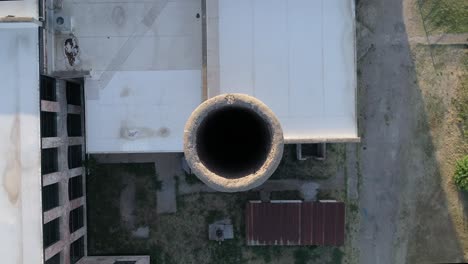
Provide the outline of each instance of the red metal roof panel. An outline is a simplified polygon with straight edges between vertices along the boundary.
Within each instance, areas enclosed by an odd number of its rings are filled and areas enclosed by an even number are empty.
[[[336,202],[326,202],[328,203],[315,202],[293,203],[294,202],[276,203],[271,203],[249,202],[246,207],[246,236],[248,245],[342,245],[344,242],[344,204]]]

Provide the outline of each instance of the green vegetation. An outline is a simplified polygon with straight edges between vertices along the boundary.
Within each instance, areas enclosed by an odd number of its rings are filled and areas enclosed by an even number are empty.
[[[418,0],[419,6],[420,6],[424,22],[428,33],[464,33],[468,32],[468,1],[460,0]]]
[[[203,183],[195,174],[191,173],[190,174],[185,172],[185,182],[190,185],[199,184],[203,184]]]
[[[135,225],[144,225],[148,223],[148,219],[152,219],[156,217],[155,213],[157,184],[157,175],[153,163],[125,164],[99,164],[92,158],[88,160],[87,167],[91,173],[88,178],[92,181],[87,181],[88,219],[93,219],[88,222],[88,249],[90,254],[99,255],[116,253],[134,255],[150,255],[152,263],[172,263],[169,255],[163,251],[161,247],[147,239],[133,239],[130,229],[121,223],[120,200],[121,191],[127,187],[130,178],[135,185],[135,206],[134,210],[135,220]]]
[[[327,158],[323,161],[319,161],[314,159],[310,159],[303,161],[298,161],[296,154],[296,145],[292,144],[290,145],[285,145],[282,160],[278,168],[272,176],[271,179],[302,179],[307,180],[314,179],[322,179],[334,176],[340,167],[344,166],[345,156],[345,144],[327,144]]]
[[[177,212],[173,214],[156,214],[156,185],[154,181],[156,173],[153,162],[149,164],[96,164],[93,173],[93,183],[88,182],[88,249],[90,255],[150,255],[152,264],[195,263],[229,264],[254,262],[259,263],[330,263],[334,258],[334,247],[283,247],[267,246],[251,247],[246,245],[245,234],[245,205],[248,200],[260,200],[260,192],[226,193],[198,193],[187,195],[177,195]],[[232,221],[234,229],[234,239],[225,241],[220,244],[214,241],[208,241],[208,224],[228,217]],[[122,218],[122,213],[129,214],[121,211],[122,201],[122,195],[128,195],[128,190],[133,185],[135,189],[132,206],[134,219],[132,225]],[[136,228],[145,226],[150,229],[149,238],[136,238],[131,234]],[[293,192],[277,192],[276,196],[293,198],[299,194]],[[181,179],[176,177],[176,190]],[[125,196],[124,200],[133,198]]]
[[[216,221],[222,220],[225,216],[223,212],[219,210],[209,210],[207,215],[205,219],[206,220],[206,224],[210,224]]]
[[[280,258],[282,256],[282,252],[281,247],[273,246],[258,246],[254,247],[251,247],[251,252],[255,255],[262,259],[263,259],[264,263],[269,263],[274,259]]]
[[[120,163],[121,169],[129,173],[136,175],[136,176],[141,175],[157,175],[155,168],[153,163]]]
[[[161,246],[154,244],[150,244],[148,248],[147,253],[143,253],[140,255],[149,254],[150,256],[150,260],[152,264],[157,264],[162,263],[167,264],[171,264],[175,263],[172,259],[169,254],[164,252]],[[128,255],[132,255],[131,253]]]
[[[242,248],[237,238],[233,240],[226,240],[220,244],[215,242],[210,243],[209,252],[210,250],[211,260],[209,263],[215,264],[222,263],[245,263],[242,253],[243,248]]]
[[[291,191],[275,191],[271,192],[270,199],[273,200],[302,200],[302,198],[299,191],[297,190],[293,190]]]
[[[468,52],[465,52],[461,62],[462,66],[462,74],[460,78],[460,86],[457,93],[457,98],[454,102],[456,110],[457,110],[459,126],[461,130],[465,140],[468,140]]]
[[[353,203],[348,203],[349,210],[353,213],[357,213],[359,210],[359,208],[357,204]]]
[[[455,173],[454,178],[455,183],[458,188],[464,191],[468,191],[468,155],[466,155],[456,163]]]
[[[333,249],[332,258],[332,263],[338,264],[342,263],[342,260],[344,255],[343,250],[342,252],[339,248],[335,248]]]
[[[311,253],[306,249],[304,248],[300,248],[294,251],[294,263],[297,264],[306,264],[310,258],[311,257]]]

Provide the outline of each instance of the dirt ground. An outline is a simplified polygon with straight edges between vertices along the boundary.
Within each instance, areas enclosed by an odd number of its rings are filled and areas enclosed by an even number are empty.
[[[411,37],[426,36],[416,0],[375,1],[371,0],[360,0],[357,7],[358,39],[359,120],[362,139],[361,147],[347,146],[356,155],[359,182],[358,219],[360,228],[355,232],[355,256],[347,255],[347,261],[355,263],[413,263],[462,262],[468,258],[467,197],[455,189],[451,180],[455,160],[468,152],[458,116],[457,102],[460,98],[467,70],[464,64],[467,54],[466,45],[432,46],[410,43]]]

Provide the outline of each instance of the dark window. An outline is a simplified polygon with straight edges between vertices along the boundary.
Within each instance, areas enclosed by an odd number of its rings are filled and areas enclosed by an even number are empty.
[[[82,166],[82,146],[80,145],[75,145],[73,146],[69,146],[68,149],[68,165],[69,169],[80,167]]]
[[[58,206],[59,204],[59,183],[55,183],[44,187],[42,189],[42,198],[43,210],[44,212],[54,208]]]
[[[70,260],[71,264],[74,264],[80,260],[84,255],[84,237],[81,237],[70,245]]]
[[[40,86],[41,98],[42,100],[55,101],[56,101],[56,80],[53,78],[45,76],[41,76]]]
[[[44,137],[56,137],[57,135],[57,114],[53,112],[41,112],[41,136]]]
[[[58,149],[56,148],[50,148],[46,149],[42,149],[41,162],[42,170],[42,174],[45,174],[54,172],[58,171]]]
[[[81,85],[77,83],[71,82],[66,82],[67,103],[73,105],[81,105]]]
[[[82,135],[81,126],[81,115],[77,114],[68,114],[67,117],[67,128],[68,136],[71,137],[75,137],[80,136]]]
[[[83,208],[82,206],[70,211],[69,219],[69,223],[70,233],[72,233],[84,226],[83,215]]]
[[[58,253],[51,258],[44,263],[47,264],[59,264],[61,263],[60,259],[61,261],[60,256],[61,258],[60,253]]]
[[[60,225],[60,218],[57,218],[45,224],[44,224],[43,228],[44,236],[44,248],[46,248],[56,242],[60,240],[60,233],[59,229]]]
[[[78,176],[76,176],[69,179],[68,184],[68,190],[69,200],[72,200],[83,196],[83,187],[82,176],[80,175]]]

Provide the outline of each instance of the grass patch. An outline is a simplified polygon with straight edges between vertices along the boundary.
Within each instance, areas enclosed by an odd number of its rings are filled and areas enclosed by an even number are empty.
[[[225,216],[223,212],[219,210],[210,210],[207,215],[205,219],[206,223],[209,224],[210,224],[216,221],[222,220]]]
[[[468,1],[460,0],[418,0],[424,22],[429,33],[464,33],[468,32]]]
[[[464,157],[457,161],[455,170],[454,179],[456,185],[460,190],[464,191],[468,191],[468,155],[464,156]]]
[[[353,203],[348,203],[349,210],[353,213],[357,213],[359,210],[359,208],[357,204]]]
[[[324,262],[322,261],[316,261],[321,257],[320,255],[316,249],[320,247],[314,246],[309,246],[307,247],[298,247],[294,250],[293,255],[295,264],[305,264],[309,263]]]
[[[457,112],[458,120],[458,124],[463,136],[465,141],[468,139],[468,52],[465,51],[462,58],[461,65],[463,72],[460,78],[460,85],[457,91],[457,98],[453,101]]]
[[[260,192],[226,193],[200,193],[188,195],[177,195],[178,206],[176,214],[155,214],[156,209],[155,199],[150,199],[156,192],[148,182],[155,176],[145,175],[133,175],[132,179],[135,185],[135,210],[138,226],[148,226],[150,230],[149,239],[133,238],[130,231],[120,220],[120,195],[127,182],[129,174],[118,164],[111,164],[107,165],[99,164],[97,168],[98,174],[93,175],[95,180],[88,188],[88,215],[89,219],[88,234],[88,249],[90,254],[97,255],[150,255],[152,264],[193,263],[205,264],[210,263],[222,264],[249,263],[294,263],[294,252],[299,249],[304,252],[297,253],[298,259],[305,258],[311,263],[316,259],[324,259],[328,261],[332,259],[332,248],[325,247],[313,252],[314,247],[250,247],[246,245],[245,234],[245,204],[250,200],[260,200]],[[234,239],[225,241],[220,244],[214,241],[208,241],[208,223],[228,217],[232,222],[234,229]],[[138,194],[139,190],[147,195]],[[316,263],[329,263],[320,261]],[[178,184],[176,179],[176,189]],[[139,189],[144,187],[148,189]]]
[[[92,160],[88,165],[91,173],[87,182],[88,249],[90,255],[150,255],[152,263],[170,263],[170,256],[166,257],[161,247],[147,239],[136,239],[132,237],[131,232],[121,223],[120,208],[120,196],[122,191],[126,186],[126,182],[130,176],[134,181],[135,187],[135,223],[138,225],[148,225],[151,219],[155,218],[156,195],[157,187],[154,183],[157,176],[153,163],[127,164],[100,164]]]
[[[337,264],[341,264],[343,260],[344,252],[342,251],[338,248],[334,248],[332,254],[332,263]]]
[[[265,262],[263,263],[270,263],[273,259],[277,259],[281,257],[282,256],[282,252],[281,247],[275,246],[253,246],[255,247],[251,247],[251,252],[255,255],[260,258]]]
[[[317,199],[320,200],[336,200],[336,198],[332,191],[331,190],[327,190],[319,189],[317,195]]]
[[[433,128],[439,126],[445,117],[445,115],[447,111],[446,107],[441,97],[433,95],[428,95],[426,99],[426,107],[429,121],[429,125]]]
[[[226,240],[220,244],[215,242],[211,243],[210,249],[211,259],[210,263],[214,264],[225,263],[245,263],[245,260],[243,259],[242,252],[243,248],[239,245],[239,241],[236,239],[232,240]]]
[[[188,185],[203,184],[203,183],[195,174],[191,173],[189,173],[185,172],[185,181]]]
[[[292,190],[290,191],[275,191],[271,192],[270,199],[273,200],[302,200],[302,198],[299,191],[297,190]]]
[[[276,171],[271,177],[271,179],[300,179],[304,180],[317,179],[325,179],[334,176],[340,167],[344,166],[345,156],[345,144],[327,144],[327,157],[324,161],[320,161],[313,159],[302,161],[297,160],[296,151],[296,144],[289,144],[284,146],[283,158]]]
[[[311,254],[307,249],[303,248],[300,248],[294,251],[294,263],[297,264],[307,264],[307,263],[311,256]]]

